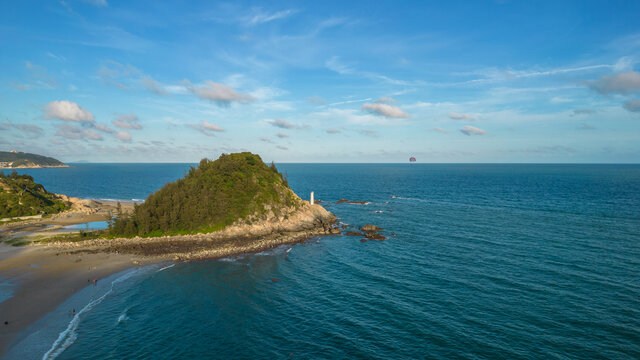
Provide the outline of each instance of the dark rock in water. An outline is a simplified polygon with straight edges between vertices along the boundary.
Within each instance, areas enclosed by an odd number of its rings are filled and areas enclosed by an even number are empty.
[[[341,229],[342,227],[342,229],[346,229],[349,227],[346,225],[342,225]]]
[[[369,202],[363,201],[352,201],[342,198],[340,200],[335,203],[338,204],[345,203],[354,204],[366,204]]]
[[[378,241],[386,240],[387,238],[381,234],[375,233],[370,232],[365,234],[365,237],[370,240],[380,240]]]
[[[314,200],[314,203],[319,204],[326,203],[324,201],[320,200]]]
[[[360,242],[365,242],[368,240],[366,238],[362,238],[361,240],[360,238]]]
[[[383,230],[383,229],[375,225],[367,224],[363,226],[359,229],[365,232],[377,232]]]
[[[274,278],[273,278],[270,280],[274,283],[278,281],[278,279]]]
[[[345,233],[345,235],[350,236],[361,236],[364,235],[358,232],[352,231],[348,231],[350,232]]]

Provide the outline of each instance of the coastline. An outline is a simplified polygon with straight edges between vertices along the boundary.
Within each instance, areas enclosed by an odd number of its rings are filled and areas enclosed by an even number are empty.
[[[0,170],[22,169],[30,169],[49,168],[61,168],[70,167],[70,166],[65,164],[64,165],[60,165],[40,166],[27,166],[7,167],[0,167]]]
[[[0,357],[5,355],[23,337],[30,326],[57,308],[74,294],[92,284],[92,279],[104,279],[116,273],[135,267],[170,261],[216,259],[243,254],[260,252],[285,244],[300,243],[312,237],[341,233],[334,225],[338,219],[320,205],[311,205],[304,200],[302,206],[286,219],[280,218],[268,218],[261,222],[250,225],[242,223],[231,225],[223,230],[212,233],[151,238],[139,238],[101,239],[76,242],[58,242],[29,245],[18,248],[0,244],[0,277],[13,284],[13,295],[0,304],[0,314],[8,319],[0,319]],[[59,220],[77,221],[77,218],[65,219],[68,214],[62,213]],[[89,210],[84,216],[100,216]],[[10,325],[3,325],[6,320]]]
[[[0,275],[11,283],[13,288],[12,296],[0,303],[0,357],[4,355],[29,326],[52,311],[77,292],[91,285],[92,279],[103,279],[113,274],[135,266],[132,262],[131,256],[105,253],[74,255],[61,254],[52,249],[48,249],[38,246],[29,246],[25,248],[17,248],[6,245],[0,245]],[[135,259],[140,264],[151,264],[153,259]]]

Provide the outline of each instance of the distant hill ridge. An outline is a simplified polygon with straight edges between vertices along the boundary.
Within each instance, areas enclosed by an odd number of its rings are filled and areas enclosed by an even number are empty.
[[[57,167],[64,167],[68,166],[56,159],[42,155],[20,152],[13,150],[8,152],[0,151],[0,169],[27,168]]]

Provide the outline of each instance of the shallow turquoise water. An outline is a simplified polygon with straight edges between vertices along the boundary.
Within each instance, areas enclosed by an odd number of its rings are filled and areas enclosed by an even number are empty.
[[[291,187],[305,199],[311,190],[346,224],[359,226],[369,222],[383,227],[388,240],[361,243],[359,237],[335,236],[314,239],[302,244],[233,259],[180,263],[160,271],[152,271],[133,283],[122,282],[98,304],[80,315],[74,341],[53,350],[60,352],[58,359],[295,358],[572,359],[640,359],[640,165],[385,165],[283,164],[278,167],[287,174]],[[183,174],[186,164],[138,165],[78,165],[73,178],[49,168],[29,171],[49,189],[76,196],[125,199],[140,198]],[[95,182],[101,171],[110,172],[109,181],[98,186],[74,186],[83,170],[89,172]],[[368,205],[332,204],[340,198],[369,201]],[[128,176],[127,191],[117,188]]]

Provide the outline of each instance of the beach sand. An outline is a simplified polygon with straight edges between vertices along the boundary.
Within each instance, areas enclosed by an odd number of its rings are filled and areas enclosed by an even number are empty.
[[[26,329],[30,325],[58,307],[62,303],[78,291],[88,286],[93,286],[93,279],[103,279],[115,273],[134,266],[133,260],[136,264],[145,265],[155,262],[150,258],[140,259],[130,255],[100,253],[75,255],[60,253],[55,250],[36,246],[22,247],[18,248],[0,244],[0,277],[11,282],[13,286],[13,296],[0,303],[0,354],[4,354]]]
[[[0,280],[13,283],[13,296],[0,303],[0,355],[7,353],[11,346],[21,339],[29,325],[51,312],[78,291],[88,286],[93,286],[92,279],[101,279],[134,266],[142,266],[165,261],[181,261],[187,259],[213,259],[246,253],[259,252],[284,244],[301,242],[311,237],[341,233],[334,225],[338,219],[319,205],[310,205],[306,201],[302,207],[293,211],[286,219],[267,219],[261,223],[231,225],[223,230],[212,233],[154,238],[137,238],[99,239],[74,242],[52,242],[15,247],[0,243]],[[27,239],[35,233],[39,236],[48,231],[45,225],[65,225],[105,219],[116,205],[92,200],[81,202],[82,207],[48,218],[1,225],[0,233],[5,239],[17,236]],[[128,209],[133,209],[133,204],[127,204]]]

